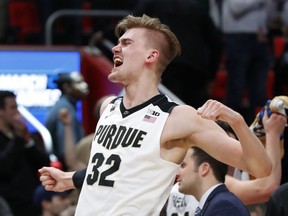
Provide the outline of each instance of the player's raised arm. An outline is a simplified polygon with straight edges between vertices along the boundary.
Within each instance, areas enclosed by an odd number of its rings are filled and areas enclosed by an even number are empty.
[[[241,169],[246,171],[252,175],[256,177],[262,177],[266,176],[270,174],[272,169],[272,165],[271,161],[264,148],[262,144],[259,140],[251,131],[245,121],[243,117],[238,113],[221,103],[217,101],[213,100],[208,100],[204,105],[197,110],[198,114],[203,118],[215,121],[216,120],[221,120],[227,122],[232,128],[236,134],[242,147],[242,151],[238,149],[237,141],[226,136],[217,137],[217,134],[213,134],[211,135],[214,140],[211,140],[211,145],[216,142],[219,146],[223,147],[223,151],[218,151],[219,153],[223,152],[223,155],[218,155],[222,160],[235,161],[240,164],[234,164],[233,166],[237,167],[245,165]],[[237,157],[239,158],[238,162],[232,157]],[[241,163],[242,159],[246,164]],[[233,144],[235,146],[233,149]],[[218,149],[210,148],[216,150]],[[227,150],[225,151],[226,146]],[[222,144],[219,142],[223,142]]]

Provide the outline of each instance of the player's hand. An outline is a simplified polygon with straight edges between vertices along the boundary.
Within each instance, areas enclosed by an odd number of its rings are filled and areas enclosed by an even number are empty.
[[[56,168],[52,167],[44,167],[38,170],[40,174],[40,178],[39,178],[42,184],[45,188],[46,190],[51,191],[61,192],[66,190],[74,188],[73,186],[72,177],[73,174],[64,172]]]
[[[239,113],[226,106],[220,102],[215,100],[210,99],[201,107],[197,109],[197,114],[201,115],[202,118],[213,120],[213,121],[220,120],[224,121],[230,124],[238,120],[243,117],[239,114]]]

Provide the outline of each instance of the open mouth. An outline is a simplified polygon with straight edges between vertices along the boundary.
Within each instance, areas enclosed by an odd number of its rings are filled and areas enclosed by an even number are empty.
[[[114,61],[114,66],[117,67],[121,66],[123,63],[123,61],[119,58],[115,58]]]

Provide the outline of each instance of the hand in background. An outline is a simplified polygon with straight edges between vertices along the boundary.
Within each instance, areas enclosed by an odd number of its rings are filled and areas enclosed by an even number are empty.
[[[23,120],[23,118],[20,113],[18,113],[13,116],[12,121],[11,123],[16,135],[24,139],[26,142],[27,144],[30,140],[31,136],[28,130],[27,126]]]
[[[270,133],[274,133],[280,136],[283,132],[285,128],[287,120],[286,116],[280,114],[272,113],[270,117],[269,118],[266,109],[264,115],[263,120],[263,124],[266,134],[266,135]]]

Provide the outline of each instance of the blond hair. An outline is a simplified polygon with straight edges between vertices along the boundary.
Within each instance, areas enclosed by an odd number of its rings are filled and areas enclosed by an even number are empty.
[[[148,30],[148,37],[149,43],[156,43],[153,45],[158,46],[160,53],[159,62],[160,60],[160,70],[164,70],[169,63],[178,55],[180,55],[181,51],[181,47],[179,42],[177,38],[167,25],[163,24],[158,18],[153,18],[148,16],[144,14],[144,15],[140,17],[136,17],[132,15],[127,16],[119,22],[115,29],[115,34],[118,38],[125,32],[129,29],[134,28],[144,28]]]

